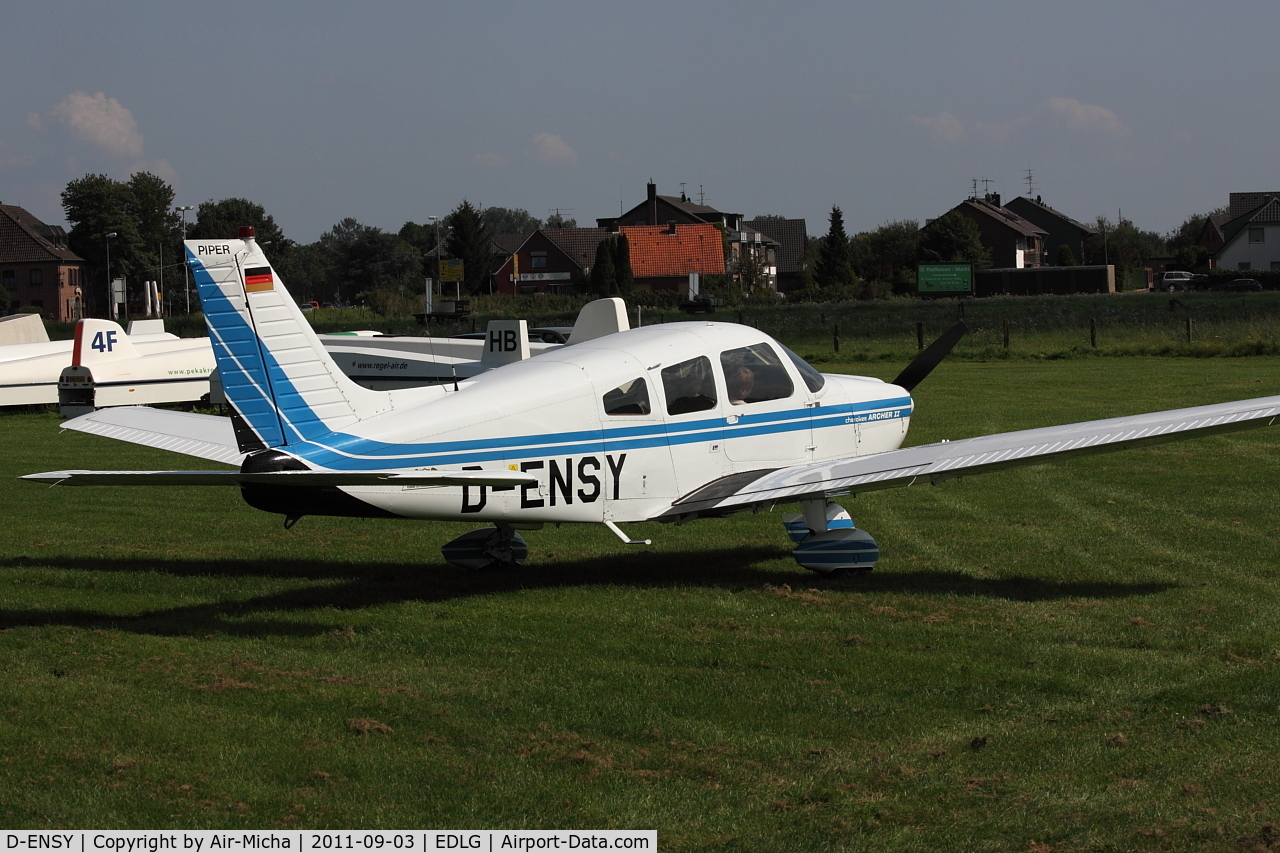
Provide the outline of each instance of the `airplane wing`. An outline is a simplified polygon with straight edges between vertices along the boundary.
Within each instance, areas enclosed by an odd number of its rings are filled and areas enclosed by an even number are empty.
[[[832,461],[733,474],[704,485],[656,515],[655,519],[672,520],[687,516],[721,516],[749,508],[928,483],[933,484],[965,476],[1225,432],[1268,426],[1280,419],[1280,395],[1249,400],[969,438]]]
[[[143,405],[103,409],[63,422],[62,428],[97,435],[237,466],[241,465],[245,455],[239,451],[231,420],[224,417],[150,408]]]
[[[162,471],[87,471],[73,470],[37,473],[23,476],[24,480],[52,485],[191,486],[238,486],[248,484],[296,487],[373,486],[408,486],[427,487],[450,486],[486,486],[509,487],[537,483],[536,475],[524,472],[507,470],[437,470],[405,471],[401,469],[345,472],[321,471],[287,471],[248,473],[232,470]]]

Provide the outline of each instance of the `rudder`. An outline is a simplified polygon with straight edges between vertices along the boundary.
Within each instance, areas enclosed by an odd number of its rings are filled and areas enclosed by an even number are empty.
[[[264,446],[274,447],[321,439],[332,432],[391,408],[390,393],[373,391],[358,386],[338,370],[247,228],[239,240],[192,240],[185,243],[227,401]]]

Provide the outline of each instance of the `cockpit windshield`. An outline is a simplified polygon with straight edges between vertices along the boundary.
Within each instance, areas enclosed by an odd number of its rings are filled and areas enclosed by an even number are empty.
[[[817,392],[824,386],[825,382],[823,375],[793,351],[781,343],[777,344],[793,362],[810,392]]]

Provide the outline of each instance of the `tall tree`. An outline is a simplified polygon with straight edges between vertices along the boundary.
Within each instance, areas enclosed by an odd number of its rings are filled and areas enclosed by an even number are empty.
[[[614,268],[617,294],[623,297],[627,297],[633,294],[635,289],[634,280],[634,274],[631,264],[629,242],[625,234],[620,233],[618,237],[614,239]]]
[[[546,220],[544,226],[548,230],[559,230],[577,228],[577,223],[575,218],[565,218],[558,210],[549,215]]]
[[[237,237],[241,226],[251,226],[255,228],[255,239],[261,245],[265,244],[268,249],[284,238],[283,232],[272,217],[267,214],[263,206],[243,198],[228,198],[216,202],[211,200],[203,202],[197,207],[195,224],[189,226],[187,231],[189,239],[233,239]]]
[[[420,292],[423,273],[423,256],[416,246],[398,236],[348,217],[342,220],[321,236],[318,245],[323,249],[327,267],[326,295],[330,292],[341,295],[334,297],[346,302],[362,302],[378,291],[398,291],[402,286],[406,292]]]
[[[62,192],[62,203],[67,220],[73,225],[68,237],[69,247],[93,266],[87,290],[90,310],[95,313],[102,312],[108,301],[106,258],[110,241],[111,277],[125,277],[133,294],[139,292],[143,279],[163,279],[161,260],[172,269],[180,269],[177,218],[171,209],[173,190],[166,182],[151,173],[138,172],[126,182],[117,181],[105,175],[91,174],[70,182]]]
[[[860,233],[852,240],[852,259],[855,273],[864,280],[889,283],[894,293],[905,294],[915,291],[915,273],[920,236],[920,229],[917,220],[888,221],[873,231]]]
[[[976,221],[952,211],[928,224],[921,233],[919,247],[919,260],[925,263],[957,263],[972,262],[976,268],[990,267],[991,255],[981,242],[981,234]]]
[[[833,206],[830,216],[829,230],[821,240],[814,272],[814,281],[817,286],[824,289],[831,288],[850,287],[856,282],[852,262],[850,243],[844,227],[842,211],[839,206]]]
[[[410,221],[406,221],[397,234],[401,239],[414,246],[421,254],[425,255],[435,248],[438,230],[435,223],[420,224]]]
[[[518,208],[512,209],[501,207],[490,207],[484,209],[481,215],[485,230],[490,235],[500,235],[515,234],[526,235],[541,227],[541,221],[526,210]]]
[[[597,244],[595,257],[590,274],[591,292],[598,296],[605,297],[617,295],[617,280],[614,262],[615,251],[612,245],[613,239],[606,239]]]
[[[454,257],[463,260],[464,274],[463,290],[471,295],[487,292],[492,271],[493,255],[492,241],[485,229],[481,212],[466,199],[446,219],[450,230],[446,244],[447,251]]]

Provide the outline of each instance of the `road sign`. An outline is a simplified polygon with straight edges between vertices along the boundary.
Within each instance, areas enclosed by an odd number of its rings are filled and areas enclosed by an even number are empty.
[[[440,262],[440,278],[441,282],[460,282],[464,281],[464,264],[462,259],[442,259]]]

